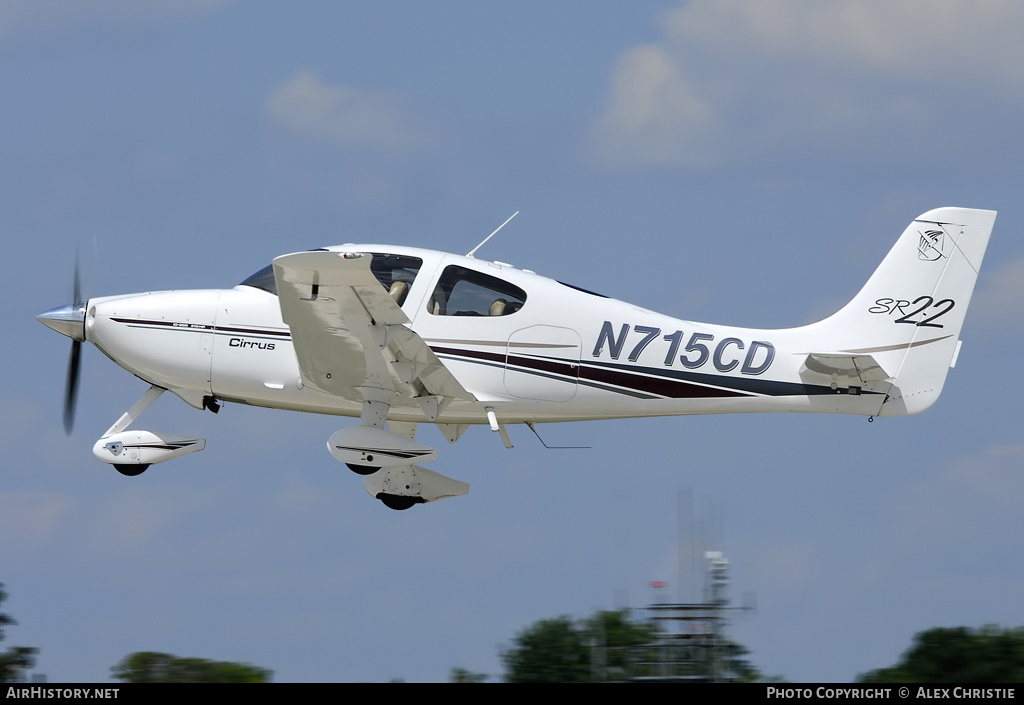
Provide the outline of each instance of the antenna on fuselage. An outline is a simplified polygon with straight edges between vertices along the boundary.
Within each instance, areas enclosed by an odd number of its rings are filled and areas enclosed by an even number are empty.
[[[478,250],[492,237],[496,234],[520,212],[518,210],[504,222],[466,255],[467,257],[474,258],[474,253]]]
[[[535,434],[543,446],[547,449],[591,449],[591,446],[549,446],[543,439],[537,431],[533,422],[528,421],[525,423],[530,430]]]

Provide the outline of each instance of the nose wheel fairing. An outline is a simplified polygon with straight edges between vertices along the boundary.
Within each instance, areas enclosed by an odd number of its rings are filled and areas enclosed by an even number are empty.
[[[140,430],[129,430],[99,439],[94,446],[93,453],[99,460],[116,466],[127,465],[135,466],[142,465],[147,466],[167,461],[205,448],[205,439],[185,437],[173,434]]]

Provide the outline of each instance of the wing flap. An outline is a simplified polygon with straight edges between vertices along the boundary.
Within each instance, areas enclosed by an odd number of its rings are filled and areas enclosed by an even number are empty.
[[[371,388],[395,394],[393,405],[420,405],[427,414],[454,399],[474,400],[418,335],[405,325],[410,320],[376,278],[370,268],[372,254],[313,251],[277,257],[273,262],[283,320],[291,329],[294,347],[304,383],[323,392],[360,402],[365,399],[365,390]]]

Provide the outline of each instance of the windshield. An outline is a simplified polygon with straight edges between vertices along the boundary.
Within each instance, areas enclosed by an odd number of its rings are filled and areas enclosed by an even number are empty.
[[[276,296],[277,294],[276,282],[272,265],[268,265],[241,282],[239,286],[248,286],[260,289]]]

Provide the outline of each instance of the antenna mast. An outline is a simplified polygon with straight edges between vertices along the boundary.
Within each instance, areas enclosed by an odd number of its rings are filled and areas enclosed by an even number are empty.
[[[478,250],[492,237],[496,234],[520,212],[518,210],[504,222],[486,238],[466,255],[467,257],[474,258],[474,253]]]

